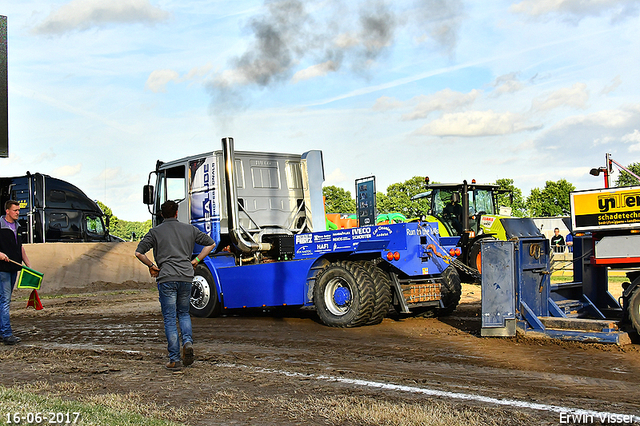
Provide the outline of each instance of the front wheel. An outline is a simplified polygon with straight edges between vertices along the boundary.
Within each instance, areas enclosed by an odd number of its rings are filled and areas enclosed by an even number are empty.
[[[359,263],[344,261],[338,261],[327,266],[318,274],[314,288],[314,302],[319,317],[325,325],[333,327],[353,327],[364,325],[370,319],[374,309],[374,286],[368,273]]]
[[[192,284],[190,303],[190,314],[196,317],[210,317],[219,316],[221,309],[218,299],[215,283],[212,275],[208,268],[201,264],[197,266]]]

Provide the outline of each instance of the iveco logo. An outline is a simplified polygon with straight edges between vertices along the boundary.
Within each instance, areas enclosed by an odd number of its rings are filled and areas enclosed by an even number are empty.
[[[250,162],[252,166],[256,166],[273,167],[277,166],[277,161],[263,160],[251,160],[251,162]]]

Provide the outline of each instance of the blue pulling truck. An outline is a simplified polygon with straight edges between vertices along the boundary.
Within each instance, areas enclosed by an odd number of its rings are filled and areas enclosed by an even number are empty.
[[[297,307],[315,307],[320,320],[328,326],[347,327],[376,324],[382,321],[392,307],[400,314],[422,315],[434,313],[442,315],[452,312],[459,302],[461,291],[460,279],[447,254],[439,244],[438,223],[417,222],[327,231],[322,197],[323,165],[321,151],[310,151],[300,155],[234,151],[233,139],[225,137],[222,141],[222,150],[165,163],[159,161],[149,180],[155,175],[155,186],[149,184],[144,187],[144,202],[150,206],[154,225],[161,222],[160,205],[169,198],[179,203],[179,220],[191,223],[210,235],[217,244],[216,250],[197,267],[192,291],[191,314],[202,317],[218,316],[229,310],[248,308]]]

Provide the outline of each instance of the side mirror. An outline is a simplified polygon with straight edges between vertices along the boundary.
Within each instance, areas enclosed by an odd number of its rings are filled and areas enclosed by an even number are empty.
[[[145,185],[143,188],[143,203],[147,205],[152,205],[154,202],[154,186],[152,185]]]

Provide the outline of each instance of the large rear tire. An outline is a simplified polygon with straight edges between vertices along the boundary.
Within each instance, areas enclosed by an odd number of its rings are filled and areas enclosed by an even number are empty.
[[[479,273],[482,273],[481,252],[481,243],[478,239],[471,247],[469,251],[468,260],[468,266],[478,270]]]
[[[372,315],[365,325],[373,325],[381,323],[389,311],[392,299],[391,288],[391,282],[388,274],[371,262],[362,262],[363,266],[370,275],[374,291],[374,309]]]
[[[208,268],[201,264],[197,266],[192,284],[190,303],[190,314],[196,317],[212,317],[220,315],[221,309],[214,280],[212,275]]]
[[[640,287],[637,287],[631,295],[629,299],[628,316],[630,321],[632,325],[635,329],[638,334],[640,334]]]
[[[460,300],[462,291],[461,280],[454,266],[450,265],[442,274],[441,285],[441,300],[444,307],[441,307],[438,311],[438,316],[445,316],[451,314],[456,308]]]
[[[333,327],[354,327],[364,325],[369,321],[374,310],[374,286],[368,272],[358,263],[346,261],[339,261],[328,265],[317,276],[314,288],[314,302],[319,317],[325,325]]]

